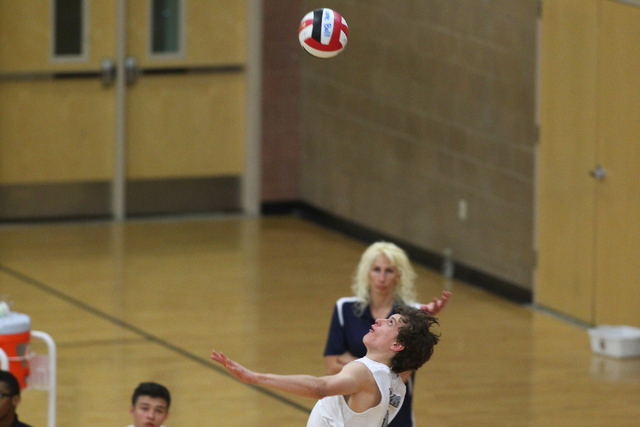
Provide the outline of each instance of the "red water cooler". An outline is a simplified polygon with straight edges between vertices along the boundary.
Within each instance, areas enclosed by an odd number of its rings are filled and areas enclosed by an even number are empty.
[[[27,381],[30,373],[28,360],[29,346],[31,335],[31,326],[30,317],[24,314],[4,311],[0,317],[0,347],[8,357],[9,363],[9,371],[14,374],[18,380],[21,390],[27,386]]]

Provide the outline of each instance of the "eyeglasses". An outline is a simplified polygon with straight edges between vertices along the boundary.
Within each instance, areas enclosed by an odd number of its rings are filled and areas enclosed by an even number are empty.
[[[0,392],[0,399],[6,397],[12,397],[16,395],[17,394],[5,393]]]

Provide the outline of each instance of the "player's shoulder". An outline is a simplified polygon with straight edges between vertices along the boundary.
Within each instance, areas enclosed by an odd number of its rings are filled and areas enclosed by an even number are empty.
[[[344,366],[342,370],[346,376],[348,376],[357,381],[362,389],[376,390],[378,388],[376,378],[373,372],[365,362],[366,359],[362,358],[353,361]]]
[[[361,358],[352,361],[345,365],[343,368],[344,371],[350,373],[360,376],[361,375],[366,375],[367,377],[372,376],[372,372],[370,368],[367,363],[367,358]]]

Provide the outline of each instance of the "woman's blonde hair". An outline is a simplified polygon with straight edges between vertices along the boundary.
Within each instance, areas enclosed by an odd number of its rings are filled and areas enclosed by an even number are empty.
[[[372,264],[378,255],[383,254],[389,259],[391,265],[395,267],[399,275],[394,291],[394,303],[398,305],[408,305],[416,303],[416,296],[415,281],[417,276],[405,252],[400,248],[392,243],[382,241],[373,244],[368,247],[362,255],[354,276],[352,287],[353,294],[360,299],[360,304],[362,309],[369,305],[370,301],[370,291],[369,272]]]

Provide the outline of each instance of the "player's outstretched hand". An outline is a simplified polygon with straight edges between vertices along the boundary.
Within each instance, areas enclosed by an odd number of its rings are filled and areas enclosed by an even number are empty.
[[[451,292],[447,291],[443,291],[440,299],[435,297],[431,303],[425,305],[425,304],[421,305],[421,309],[430,313],[433,315],[437,315],[445,306],[451,296]]]
[[[254,384],[257,382],[256,373],[249,370],[244,367],[238,363],[229,359],[227,356],[222,353],[213,350],[211,355],[211,359],[223,365],[234,377],[243,382]]]

